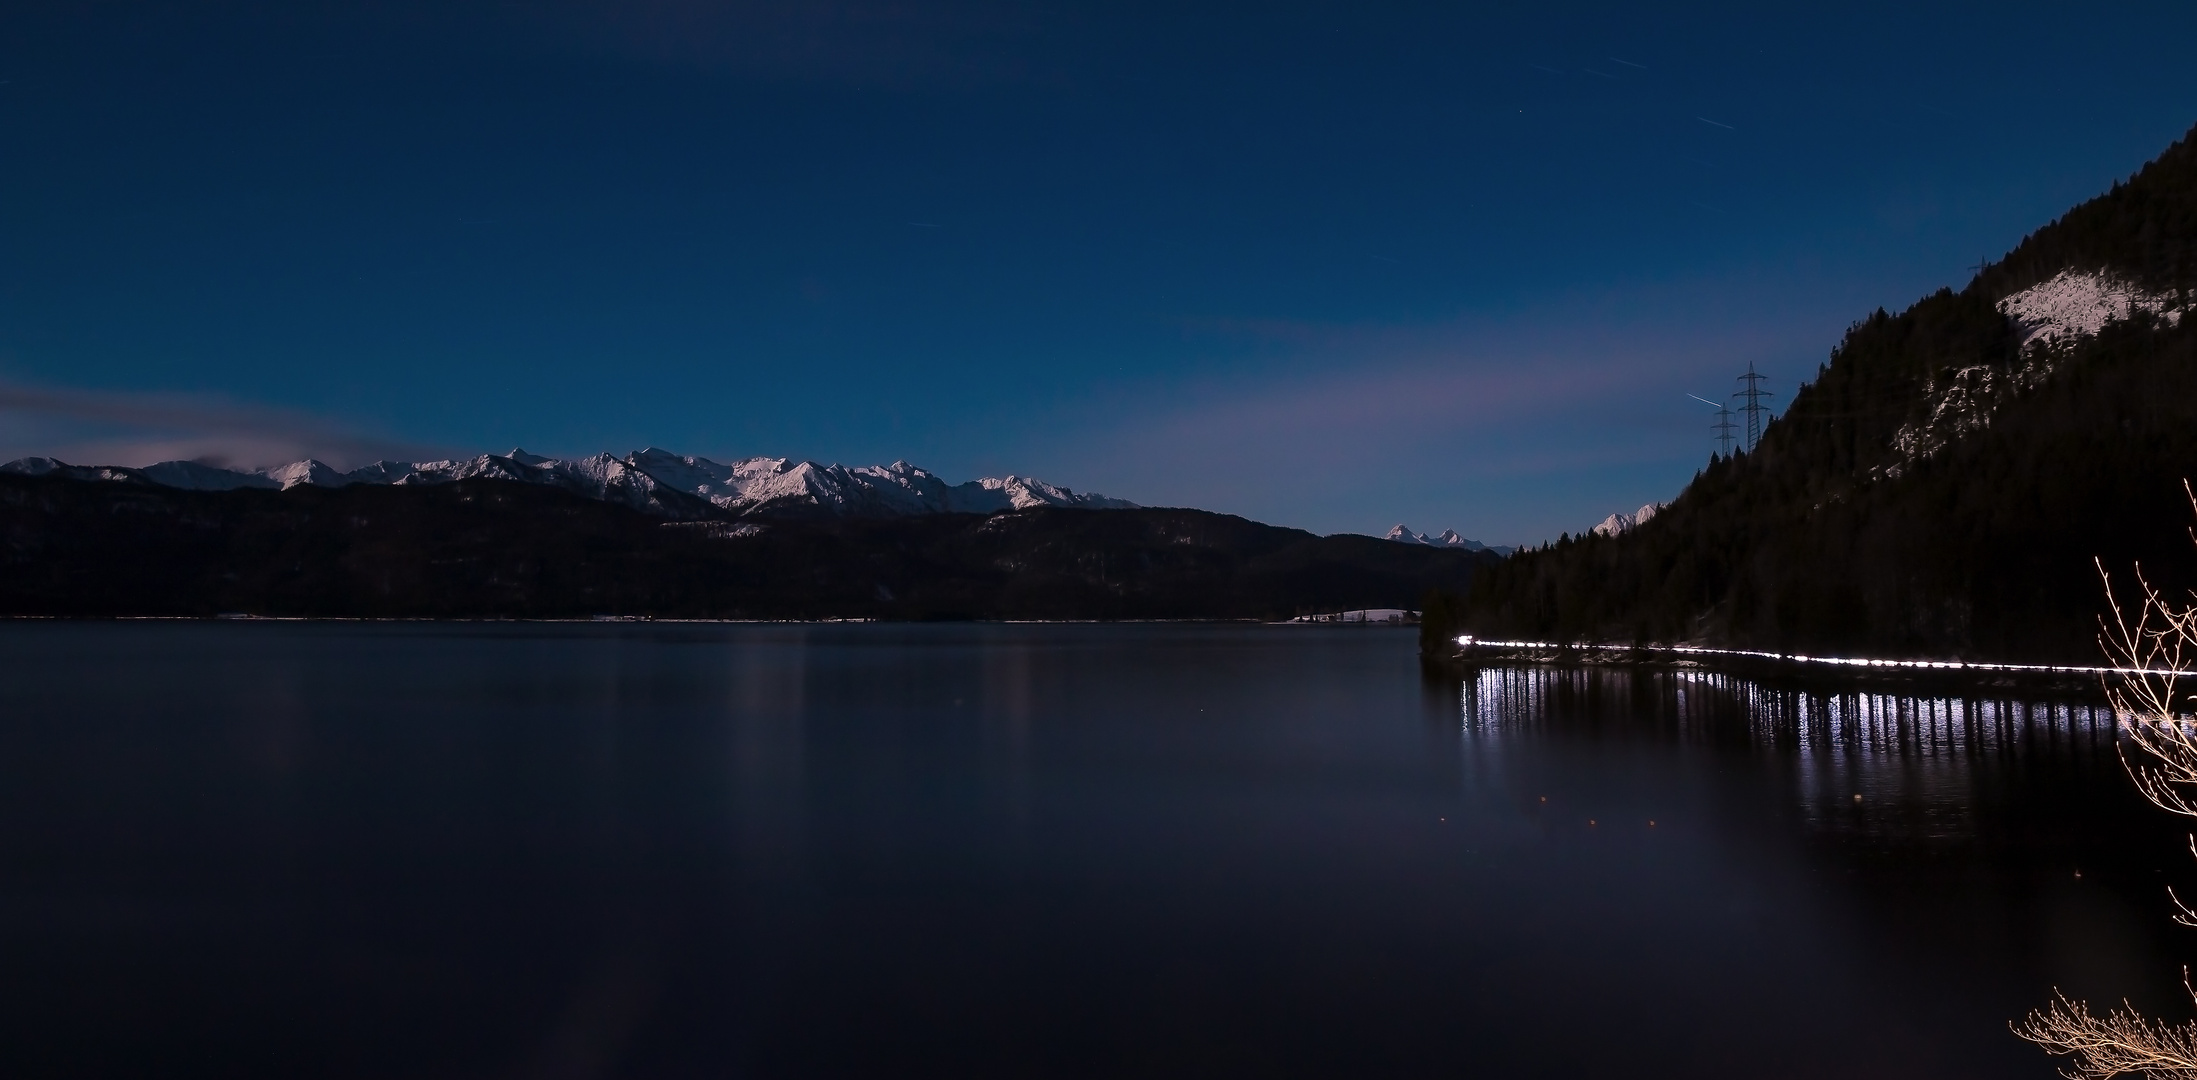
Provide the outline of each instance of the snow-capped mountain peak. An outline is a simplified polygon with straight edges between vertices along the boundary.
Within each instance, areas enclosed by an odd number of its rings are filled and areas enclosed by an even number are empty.
[[[0,471],[40,475],[57,472],[83,479],[136,480],[189,490],[284,489],[299,486],[341,487],[355,484],[422,485],[486,477],[558,487],[587,497],[673,518],[752,514],[879,517],[951,512],[992,513],[1043,506],[1103,509],[1133,508],[1136,504],[1012,475],[953,485],[903,460],[884,466],[851,467],[755,456],[726,464],[652,447],[618,457],[606,453],[579,459],[554,459],[515,448],[505,455],[486,454],[472,459],[417,462],[381,461],[343,473],[315,459],[247,472],[188,461],[169,461],[138,469],[70,466],[47,458],[26,458],[0,467]]]
[[[1665,504],[1651,503],[1643,506],[1631,514],[1613,513],[1592,529],[1593,534],[1613,537],[1636,528],[1651,519],[1663,508]]]
[[[1438,547],[1469,551],[1486,551],[1505,556],[1511,554],[1515,547],[1490,545],[1464,537],[1452,530],[1445,530],[1436,537],[1412,532],[1406,525],[1399,523],[1384,535],[1387,540],[1414,545]]]

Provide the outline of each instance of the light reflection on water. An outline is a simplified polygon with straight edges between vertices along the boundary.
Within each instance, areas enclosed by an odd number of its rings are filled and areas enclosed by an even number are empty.
[[[2045,755],[2061,767],[2114,756],[2117,729],[2113,713],[2101,703],[2076,699],[2042,700],[1942,694],[1931,696],[1820,683],[1812,688],[1770,687],[1747,677],[1709,671],[1520,667],[1481,669],[1459,682],[1459,731],[1467,756],[1495,754],[1505,739],[1538,738],[1553,728],[1595,720],[1660,731],[1679,743],[1749,747],[1790,775],[1791,795],[1811,827],[1861,836],[1916,841],[1964,839],[1975,834],[1981,779],[1999,775],[2027,756]]]
[[[1460,681],[1460,718],[1464,733],[1491,735],[1564,717],[1595,716],[1654,721],[1696,741],[1727,737],[1735,724],[1744,725],[1750,737],[1769,749],[1800,754],[1953,757],[1976,753],[2016,752],[2040,739],[2054,745],[2111,743],[2114,719],[2103,705],[2068,700],[2042,701],[1966,696],[1921,696],[1877,690],[1771,688],[1749,678],[1714,672],[1524,667],[1483,669]]]
[[[1705,673],[1490,668],[1469,679],[1426,679],[1405,631],[1233,626],[344,626],[57,624],[0,626],[0,1066],[12,1074],[159,1074],[186,1060],[229,1075],[1279,1075],[2051,1077],[2052,1066],[2003,1029],[2051,988],[2170,1004],[2187,942],[2165,920],[2164,884],[2187,869],[2178,824],[2138,803],[2119,774],[2110,717],[2085,701],[1785,687]]]
[[[1948,1074],[2053,1075],[2041,1056],[2006,1055],[1981,1035],[1989,1017],[2010,1018],[2039,1003],[2049,985],[2102,1004],[2126,1000],[2170,1020],[2187,1014],[2190,1004],[2176,977],[2197,955],[2197,934],[2171,925],[2165,888],[2197,877],[2189,858],[2189,824],[2137,798],[2116,752],[2117,723],[2097,692],[2071,688],[2026,696],[1988,685],[1922,692],[1822,679],[1773,683],[1706,670],[1490,668],[1442,685],[1467,771],[1480,783],[1500,785],[1555,756],[1589,762],[1627,745],[1633,758],[1660,751],[1663,773],[1693,768],[1718,796],[1689,810],[1763,865],[1798,852],[1816,886],[1788,895],[1787,905],[1822,904],[1819,927],[1846,923],[1857,933],[1840,948],[1883,969],[1877,994],[1923,991],[1933,1007],[1974,1009],[1967,1019],[1939,1021],[1977,1036],[1959,1059],[1934,1065]],[[1906,1017],[1921,1004],[1912,999],[1893,1013]]]

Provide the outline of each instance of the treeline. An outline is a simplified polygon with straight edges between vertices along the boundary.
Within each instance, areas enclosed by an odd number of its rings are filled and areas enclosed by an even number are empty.
[[[1360,536],[1322,536],[1197,510],[1041,508],[993,515],[941,514],[893,518],[674,522],[557,489],[503,480],[469,480],[451,484],[194,492],[143,483],[0,475],[0,615],[203,617],[232,612],[274,616],[584,618],[596,615],[776,619],[1129,619],[1284,618],[1307,611],[1412,606],[1428,589],[1462,590],[1493,555],[1438,550]]]
[[[2028,237],[2000,261],[1984,270],[1973,285],[1977,291],[1997,298],[2045,281],[2066,267],[2084,270],[2110,269],[2150,291],[2186,298],[2197,291],[2197,254],[2189,240],[2197,231],[2197,129],[2193,129],[2127,182],[2116,184],[2108,193],[2087,202]]]

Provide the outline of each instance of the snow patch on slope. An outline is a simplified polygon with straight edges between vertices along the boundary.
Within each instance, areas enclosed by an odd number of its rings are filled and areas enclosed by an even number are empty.
[[[2178,323],[2181,312],[2172,308],[2170,298],[2150,293],[2109,273],[2065,270],[2043,283],[2003,298],[1997,308],[2021,326],[2023,347],[2052,345],[2099,333],[2108,323],[2133,317],[2139,311],[2163,317],[2171,325]]]
[[[1900,476],[1910,464],[1934,455],[1955,439],[1988,427],[1997,409],[2007,400],[2042,383],[2053,374],[2072,346],[2101,332],[2107,325],[2146,313],[2177,326],[2183,314],[2170,297],[2145,291],[2111,272],[2063,270],[2045,282],[2002,298],[1996,307],[2020,329],[2020,359],[2012,365],[1971,364],[1931,378],[1924,388],[1927,416],[1903,425],[1891,440],[1899,459],[1880,470],[1885,477]]]
[[[1035,479],[1010,475],[1003,478],[983,478],[953,488],[952,499],[957,508],[977,512],[992,512],[998,503],[1005,503],[1003,508],[1026,509],[1042,506],[1078,506],[1099,509],[1124,509],[1136,507],[1132,502],[1093,494],[1082,494]]]
[[[1884,470],[1886,476],[1897,477],[1909,463],[1929,457],[1955,439],[1988,426],[1999,402],[2043,381],[2052,367],[2048,356],[2026,354],[2022,363],[2008,370],[1991,365],[1971,365],[1954,370],[1944,377],[1931,379],[1923,392],[1930,412],[1922,421],[1905,423],[1891,440],[1900,460]]]
[[[18,459],[0,466],[0,472],[32,476],[60,475],[69,479],[103,481],[141,481],[145,479],[138,470],[108,466],[74,466],[49,457],[40,456]]]

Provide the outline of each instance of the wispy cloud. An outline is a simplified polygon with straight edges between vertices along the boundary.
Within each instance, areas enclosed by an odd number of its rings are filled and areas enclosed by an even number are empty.
[[[1217,340],[1248,357],[1223,374],[1164,379],[1079,406],[1087,420],[1049,450],[1064,472],[1098,489],[1147,503],[1197,506],[1326,531],[1376,531],[1401,519],[1501,542],[1542,539],[1590,525],[1606,513],[1673,495],[1714,446],[1688,390],[1717,387],[1752,360],[1788,378],[1835,338],[1837,304],[1830,315],[1771,299],[1742,281],[1669,282],[1612,300],[1578,298],[1495,317],[1409,325],[1346,325],[1255,319],[1185,321],[1187,337]]]
[[[114,392],[0,381],[0,461],[39,454],[74,463],[141,466],[164,460],[187,459],[240,467],[275,465],[312,457],[343,467],[388,457],[415,458],[439,456],[434,448],[373,434],[321,415],[209,395]]]
[[[1441,462],[1442,470],[1492,476],[1609,464],[1668,449],[1642,443],[1647,432],[1622,420],[1592,424],[1595,414],[1611,412],[1611,402],[1636,399],[1670,381],[1669,358],[1643,350],[1561,349],[1485,351],[1462,346],[1446,355],[1393,356],[1388,363],[1346,372],[1318,372],[1242,386],[1220,381],[1176,391],[1169,406],[1146,412],[1106,436],[1100,455],[1133,473],[1145,496],[1189,504],[1220,505],[1270,494],[1301,500],[1307,492],[1375,482],[1403,461]],[[1183,462],[1199,462],[1197,470],[1183,471]]]

